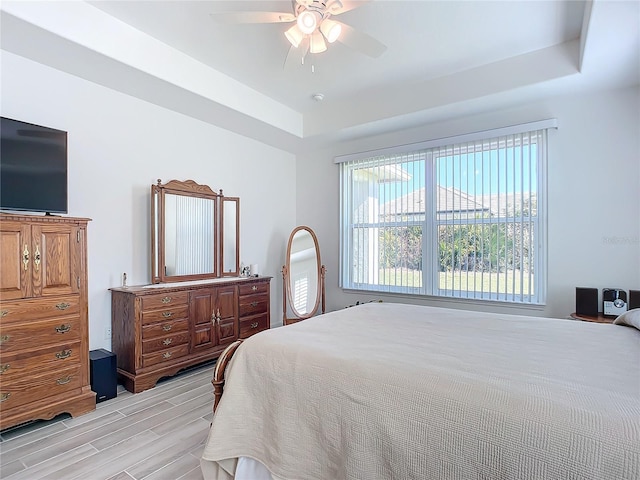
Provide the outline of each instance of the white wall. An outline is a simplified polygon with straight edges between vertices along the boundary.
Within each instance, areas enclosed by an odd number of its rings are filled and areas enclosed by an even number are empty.
[[[104,338],[104,331],[110,324],[110,287],[119,286],[123,271],[128,273],[129,285],[149,283],[149,189],[157,179],[192,179],[241,198],[241,259],[245,264],[258,263],[262,274],[272,276],[272,326],[282,324],[282,282],[280,273],[289,234],[295,225],[308,225],[316,231],[327,270],[327,307],[334,310],[353,303],[377,298],[455,307],[563,317],[574,310],[575,286],[640,289],[640,88],[551,99],[510,109],[427,125],[420,128],[371,137],[314,150],[295,159],[293,155],[6,52],[1,51],[1,115],[69,131],[69,216],[92,217],[88,232],[90,348],[110,348],[110,341]],[[471,304],[426,298],[409,300],[396,297],[346,293],[338,287],[339,247],[339,171],[333,156],[553,117],[558,119],[559,129],[550,134],[549,169],[548,299],[546,307],[539,309]]]
[[[600,291],[604,288],[640,289],[640,88],[636,88],[551,99],[510,109],[425,126],[417,129],[361,139],[299,156],[297,170],[297,223],[310,226],[317,234],[323,262],[327,268],[327,309],[337,309],[356,302],[378,299],[523,314],[565,317],[575,310],[575,287],[597,287]],[[430,298],[413,299],[369,294],[345,293],[338,287],[339,265],[339,166],[333,163],[334,156],[512,125],[547,118],[557,118],[559,128],[549,134],[548,189],[548,286],[547,305],[543,308],[517,308],[497,304],[483,305]]]
[[[110,340],[105,338],[105,329],[111,325],[111,309],[109,287],[120,286],[123,271],[127,273],[129,285],[145,284],[150,282],[150,185],[158,180],[192,180],[224,191],[226,195],[240,197],[241,223],[241,259],[245,264],[258,263],[262,275],[273,275],[271,315],[273,325],[282,324],[282,281],[280,272],[290,231],[295,225],[295,155],[123,94],[1,50],[1,112],[4,116],[68,131],[69,216],[92,218],[88,228],[89,310],[90,349],[111,348]]]

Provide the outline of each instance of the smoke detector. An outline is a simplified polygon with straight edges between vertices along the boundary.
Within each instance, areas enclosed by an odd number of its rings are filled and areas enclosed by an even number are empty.
[[[316,93],[312,95],[313,100],[314,100],[317,102],[321,102],[324,98],[324,94],[320,93]]]

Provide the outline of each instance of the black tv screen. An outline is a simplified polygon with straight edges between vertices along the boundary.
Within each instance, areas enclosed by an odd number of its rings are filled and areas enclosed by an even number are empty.
[[[2,117],[0,128],[0,209],[52,213],[68,213],[67,196],[67,132],[59,130]]]

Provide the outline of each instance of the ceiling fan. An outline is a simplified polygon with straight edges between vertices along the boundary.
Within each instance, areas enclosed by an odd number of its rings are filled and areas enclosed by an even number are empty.
[[[211,14],[214,19],[228,24],[294,23],[283,33],[291,45],[285,61],[285,68],[293,57],[300,57],[303,63],[307,53],[317,54],[327,50],[327,43],[339,42],[354,50],[374,58],[380,57],[387,47],[383,44],[370,36],[334,19],[336,15],[352,10],[365,4],[370,0],[356,2],[344,0],[292,0],[292,12],[264,12],[254,11],[230,12]]]

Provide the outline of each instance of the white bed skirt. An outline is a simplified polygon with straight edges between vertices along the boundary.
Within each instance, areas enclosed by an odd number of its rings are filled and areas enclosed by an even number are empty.
[[[235,480],[272,480],[272,477],[268,469],[260,462],[251,458],[245,457],[241,457],[238,459],[235,476]]]
[[[261,462],[248,457],[241,457],[237,459],[228,459],[217,463],[204,461],[201,461],[201,467],[205,478],[209,479],[224,480],[277,480]]]

